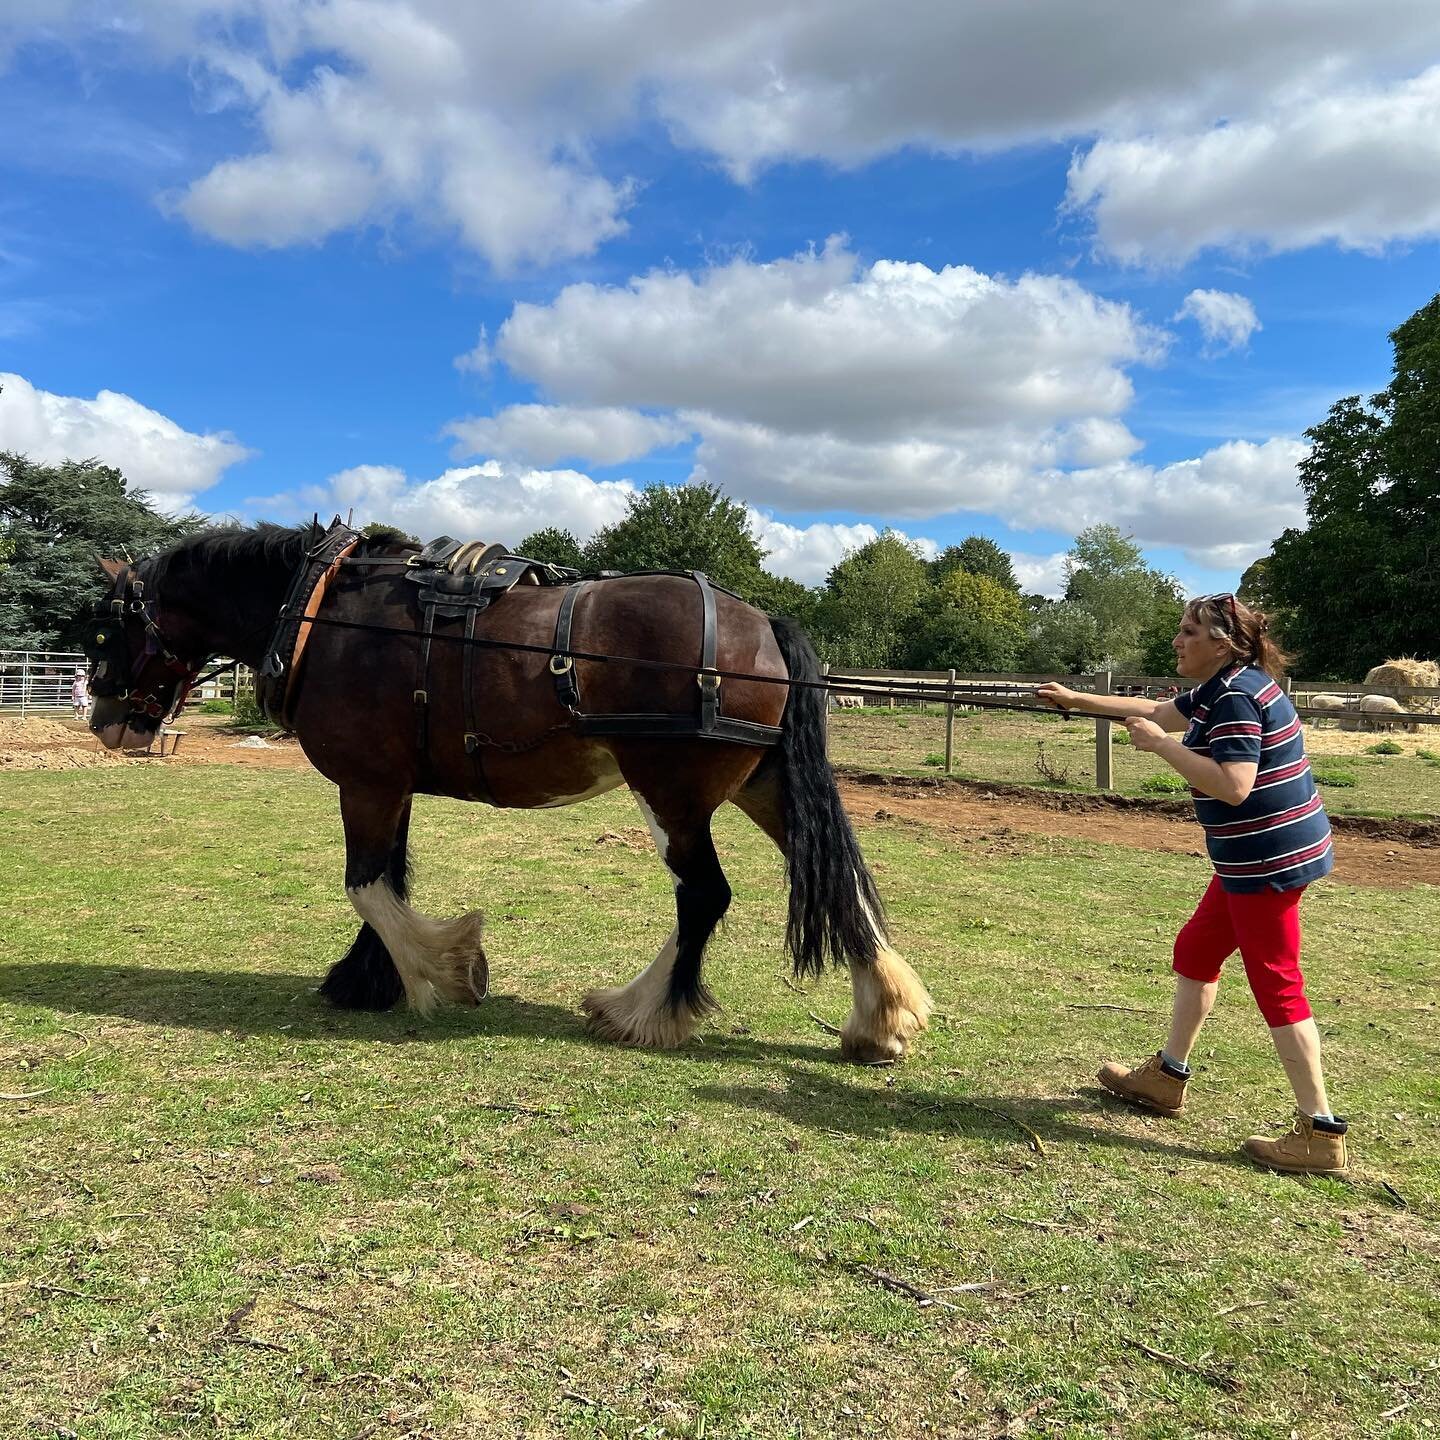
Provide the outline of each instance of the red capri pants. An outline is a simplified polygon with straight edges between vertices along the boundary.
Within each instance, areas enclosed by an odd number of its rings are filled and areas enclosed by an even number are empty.
[[[1194,913],[1175,939],[1173,969],[1177,974],[1204,984],[1218,980],[1224,961],[1239,948],[1249,983],[1267,1025],[1274,1028],[1293,1024],[1311,1016],[1299,964],[1300,942],[1299,904],[1305,886],[1282,891],[1270,889],[1247,893],[1227,893],[1216,875],[1210,883]]]

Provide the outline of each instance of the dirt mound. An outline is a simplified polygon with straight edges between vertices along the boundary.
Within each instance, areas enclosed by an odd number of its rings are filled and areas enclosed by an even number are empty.
[[[122,763],[121,757],[99,749],[83,749],[73,746],[58,746],[44,750],[29,751],[6,748],[0,750],[0,771],[54,771],[95,768]]]
[[[82,744],[87,740],[86,732],[54,719],[28,717],[23,719],[12,717],[0,717],[0,749],[21,748],[60,743],[69,745]]]

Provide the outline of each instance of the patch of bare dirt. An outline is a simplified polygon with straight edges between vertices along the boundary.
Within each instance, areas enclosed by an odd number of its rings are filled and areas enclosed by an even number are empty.
[[[0,717],[0,771],[36,770],[51,771],[91,768],[121,764],[149,764],[222,763],[267,768],[302,768],[310,764],[293,738],[268,738],[264,749],[238,744],[244,737],[221,730],[211,717],[187,718],[178,728],[182,733],[176,753],[160,758],[158,740],[152,754],[130,754],[106,750],[82,722],[28,717],[24,719]]]
[[[920,824],[953,834],[1002,839],[1015,833],[1066,837],[1147,850],[1204,857],[1203,835],[1188,804],[1100,794],[1071,794],[948,779],[899,777],[867,773],[839,777],[846,809],[859,825],[899,821]],[[1421,883],[1440,885],[1440,824],[1341,816],[1332,818],[1336,857],[1335,878],[1343,883],[1384,888],[1404,888]]]

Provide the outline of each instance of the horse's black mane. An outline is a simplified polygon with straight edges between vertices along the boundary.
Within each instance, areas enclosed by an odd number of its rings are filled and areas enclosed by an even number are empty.
[[[254,526],[224,525],[210,528],[188,535],[144,562],[144,570],[152,586],[158,591],[169,575],[189,578],[209,573],[234,584],[282,569],[288,573],[296,569],[305,550],[313,543],[318,533],[311,523],[288,527],[262,521]]]

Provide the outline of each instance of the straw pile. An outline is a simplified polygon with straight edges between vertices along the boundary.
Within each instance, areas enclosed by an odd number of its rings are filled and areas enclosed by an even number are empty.
[[[1365,675],[1364,685],[1367,691],[1397,696],[1408,710],[1421,711],[1429,709],[1432,697],[1416,696],[1402,697],[1400,691],[1412,688],[1440,688],[1440,666],[1436,662],[1406,657],[1388,660],[1372,669]]]

